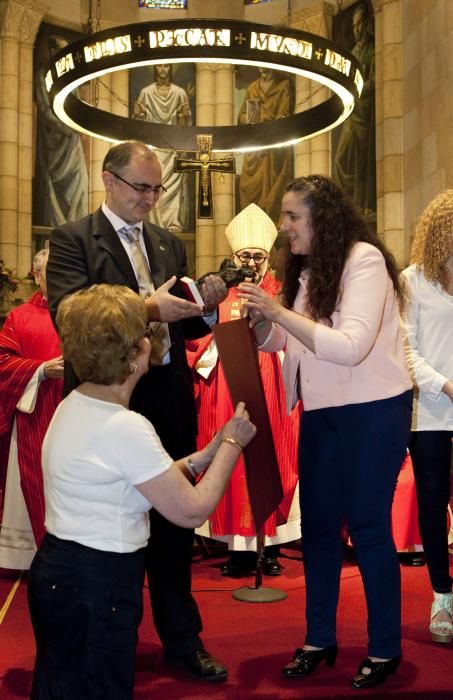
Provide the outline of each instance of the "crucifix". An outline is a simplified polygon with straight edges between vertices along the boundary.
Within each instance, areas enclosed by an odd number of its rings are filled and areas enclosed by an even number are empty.
[[[233,157],[225,158],[221,160],[211,160],[212,135],[198,135],[197,137],[199,158],[188,158],[176,157],[174,163],[174,172],[200,172],[198,192],[198,218],[213,218],[211,171],[227,173],[235,173],[235,161]]]

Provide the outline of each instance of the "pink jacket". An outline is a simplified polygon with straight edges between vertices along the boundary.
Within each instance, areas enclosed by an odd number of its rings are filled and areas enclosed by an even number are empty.
[[[325,323],[318,323],[315,332],[315,353],[311,351],[276,323],[261,350],[272,352],[286,347],[285,357],[282,369],[286,392],[286,406],[288,413],[301,395],[306,410],[368,402],[396,396],[413,387],[407,367],[399,325],[399,308],[382,254],[374,246],[360,241],[353,248],[343,271],[340,297],[337,308],[333,314],[331,327]],[[307,279],[305,272],[300,279],[300,287],[292,309],[299,313],[304,314]]]

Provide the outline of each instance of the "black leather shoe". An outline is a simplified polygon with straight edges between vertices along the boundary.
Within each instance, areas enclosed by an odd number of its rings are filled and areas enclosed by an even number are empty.
[[[238,557],[230,557],[220,566],[220,574],[224,576],[236,578],[236,577],[247,576],[256,571],[256,565],[244,558]]]
[[[395,673],[401,661],[401,657],[397,656],[387,661],[381,662],[374,662],[367,658],[359,664],[357,674],[353,679],[351,683],[352,687],[358,689],[365,689],[377,686],[385,683],[389,675]],[[364,673],[365,669],[369,669],[369,673]]]
[[[266,557],[262,564],[262,570],[265,575],[273,576],[277,576],[281,575],[282,571],[282,567],[277,558],[275,557]]]
[[[165,658],[166,662],[175,665],[182,667],[191,673],[195,677],[200,680],[213,682],[226,680],[227,676],[227,670],[216,658],[212,656],[204,649],[199,649],[186,656],[182,657],[173,657],[166,655]]]
[[[423,552],[399,552],[398,557],[401,564],[407,566],[421,566],[425,565],[425,558]]]
[[[334,666],[338,650],[337,644],[318,650],[305,650],[301,648],[297,648],[295,652],[294,657],[282,670],[282,674],[288,678],[301,678],[313,672],[324,658],[327,666]]]

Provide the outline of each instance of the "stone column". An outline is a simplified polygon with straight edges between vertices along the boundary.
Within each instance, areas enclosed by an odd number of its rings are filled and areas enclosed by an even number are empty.
[[[18,107],[19,119],[18,142],[18,203],[17,268],[20,276],[24,277],[31,268],[32,258],[32,194],[33,158],[33,47],[44,9],[38,10],[35,3],[29,1],[29,6],[25,9],[20,26],[19,67],[19,98]]]
[[[311,155],[310,142],[305,140],[294,146],[294,177],[304,176],[312,171],[311,164]],[[300,76],[296,76],[295,85],[295,111],[299,112],[310,108],[311,81]]]
[[[197,126],[210,125],[215,125],[215,90],[216,86],[215,75],[218,64],[198,64],[196,66],[196,114]],[[215,227],[213,219],[200,219],[196,218],[196,277],[200,276],[215,269]],[[197,189],[199,176],[197,174]]]
[[[215,254],[215,265],[213,269],[217,269],[224,258],[231,254],[231,250],[225,235],[225,228],[234,216],[234,174],[214,173],[213,178],[215,236],[214,244]],[[227,126],[233,124],[234,110],[234,73],[232,65],[220,64],[216,66],[215,79],[216,97],[215,118],[215,126]],[[221,155],[230,156],[233,154],[229,153]],[[219,158],[220,153],[213,156]]]
[[[295,157],[295,177],[311,173],[330,174],[330,135],[327,133],[297,144],[294,149]],[[333,8],[330,4],[323,2],[294,13],[292,18],[291,27],[327,38],[331,36]],[[328,90],[315,81],[311,81],[298,76],[296,80],[296,112],[311,108],[324,101],[328,98]]]
[[[119,71],[115,71],[110,74],[111,80],[110,86],[111,90],[110,96],[111,98],[111,112],[126,118],[129,116],[129,74],[128,70],[121,70]]]
[[[97,102],[97,107],[109,113],[113,112],[127,116],[127,107],[123,107],[120,101],[114,98],[112,91],[117,92],[121,99],[128,101],[128,71],[120,71],[108,73],[102,76],[99,81],[93,80],[86,84],[82,89],[87,91],[86,99],[93,105]],[[101,175],[103,159],[113,143],[101,139],[90,137],[89,182],[90,189],[89,198],[89,211],[93,212],[101,205],[105,198],[105,191]],[[101,20],[96,27],[95,31],[110,29],[116,25],[110,21]]]
[[[32,201],[31,190],[32,168],[32,49],[38,27],[44,13],[49,7],[32,0],[0,0],[0,204],[0,257],[9,265],[15,268],[19,276],[24,276],[30,268],[31,258],[31,213]]]
[[[91,138],[90,159],[90,187],[89,210],[94,211],[99,207],[104,200],[105,196],[105,191],[101,175],[102,171],[102,164],[105,156],[111,145],[111,143],[99,138]],[[97,98],[97,108],[110,112],[112,108],[110,91],[111,85],[112,73],[102,76],[102,82],[96,86],[96,82],[92,81],[90,86],[91,92],[91,96],[90,100],[93,105]]]
[[[408,256],[408,237],[404,235],[403,218],[404,201],[403,188],[403,134],[401,62],[402,22],[402,7],[401,0],[376,0],[375,7],[376,46],[376,116],[377,204],[377,230],[390,250],[394,255],[399,266],[403,267]]]

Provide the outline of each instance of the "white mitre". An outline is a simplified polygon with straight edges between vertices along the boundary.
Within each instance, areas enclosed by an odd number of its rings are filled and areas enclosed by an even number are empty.
[[[226,228],[225,233],[231,248],[234,253],[245,248],[257,248],[262,249],[269,253],[278,234],[277,229],[271,218],[259,207],[253,203],[249,205],[236,216],[232,220]]]

